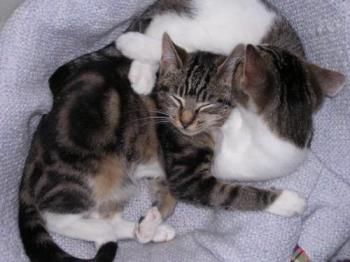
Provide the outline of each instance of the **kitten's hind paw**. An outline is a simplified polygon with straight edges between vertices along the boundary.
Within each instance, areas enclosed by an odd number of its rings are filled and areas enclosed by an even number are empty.
[[[169,225],[163,224],[162,224],[157,228],[156,233],[151,241],[155,242],[167,242],[173,240],[175,237],[175,233],[176,235],[174,228]]]
[[[291,191],[285,190],[278,196],[278,197],[266,210],[267,212],[278,215],[282,216],[289,217],[303,213],[306,207],[306,203],[305,199],[301,197],[296,193]]]
[[[137,240],[141,243],[147,243],[153,240],[154,236],[156,235],[158,226],[162,223],[161,213],[160,215],[158,208],[154,207],[148,211],[146,215],[140,222],[137,226],[135,230],[135,235]]]

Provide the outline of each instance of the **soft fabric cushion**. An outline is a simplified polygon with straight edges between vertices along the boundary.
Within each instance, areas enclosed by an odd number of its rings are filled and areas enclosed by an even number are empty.
[[[177,229],[178,237],[170,243],[141,245],[133,241],[120,242],[117,261],[288,261],[297,242],[302,246],[314,261],[325,261],[331,257],[344,245],[343,250],[339,253],[341,258],[350,257],[350,248],[345,243],[350,234],[350,180],[349,171],[350,163],[350,92],[348,86],[336,98],[327,100],[323,109],[317,114],[315,138],[309,160],[294,174],[285,178],[260,184],[264,186],[273,185],[298,191],[309,199],[309,207],[304,216],[287,219],[264,213],[246,213],[219,211],[197,208],[189,205],[179,204],[174,215],[169,221]],[[17,201],[18,187],[25,158],[30,144],[31,136],[42,114],[48,112],[52,101],[47,82],[48,78],[58,66],[84,53],[98,49],[116,38],[126,27],[130,16],[140,12],[152,0],[55,0],[28,0],[15,13],[9,21],[0,36],[0,174],[1,178],[0,191],[1,222],[0,227],[0,261],[26,261],[17,227]],[[292,22],[303,40],[310,60],[326,67],[336,69],[346,73],[350,73],[349,52],[349,23],[350,7],[348,1],[332,0],[327,1],[311,0],[296,0],[284,1],[272,0]],[[57,242],[69,252],[81,257],[91,257],[96,253],[92,244],[55,236]],[[135,220],[151,206],[145,184],[140,194],[135,197],[126,210],[126,218]]]

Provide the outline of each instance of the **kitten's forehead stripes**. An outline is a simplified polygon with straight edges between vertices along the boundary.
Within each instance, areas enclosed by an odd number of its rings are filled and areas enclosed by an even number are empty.
[[[178,89],[178,94],[181,96],[195,96],[197,101],[205,101],[208,97],[207,86],[211,78],[212,74],[213,66],[209,65],[203,66],[206,64],[204,60],[209,59],[206,57],[202,57],[198,55],[193,60],[191,64],[188,69],[184,85]]]
[[[206,88],[207,90],[207,85],[209,82],[211,77],[210,70],[208,67],[206,74],[206,77],[202,79],[204,80],[201,81],[204,81],[204,85],[202,85],[202,87],[198,88],[200,87],[196,88],[199,89],[197,93],[197,100],[199,101],[203,101],[207,99],[207,93]]]
[[[185,80],[185,84],[181,86],[179,91],[179,95],[183,97],[183,96],[187,95],[187,89],[189,85],[189,80],[194,69],[197,65],[198,64],[199,56],[195,56],[194,60],[193,61],[189,67],[188,71],[187,72]]]

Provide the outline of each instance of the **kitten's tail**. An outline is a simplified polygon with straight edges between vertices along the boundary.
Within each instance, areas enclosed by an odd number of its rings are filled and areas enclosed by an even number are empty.
[[[46,228],[45,223],[37,207],[33,201],[20,197],[19,206],[19,228],[21,237],[25,251],[30,260],[34,262],[80,262],[84,261],[93,262],[104,262],[113,261],[117,250],[117,242],[110,242],[105,244],[100,247],[95,257],[95,258],[86,260],[73,257],[60,248],[53,240]]]

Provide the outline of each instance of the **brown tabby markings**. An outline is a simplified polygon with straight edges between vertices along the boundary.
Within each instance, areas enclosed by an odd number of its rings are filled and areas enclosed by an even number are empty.
[[[158,160],[158,155],[159,145],[157,137],[155,130],[155,122],[153,118],[156,114],[156,106],[154,101],[148,97],[143,97],[143,100],[148,109],[149,114],[151,115],[149,117],[141,120],[141,122],[146,122],[150,124],[146,125],[145,125],[143,130],[144,134],[147,134],[145,141],[142,143],[137,144],[137,151],[141,152],[142,157],[144,165],[145,163],[150,164]]]
[[[109,219],[117,222],[125,204],[136,190],[137,178],[134,173],[136,167],[141,164],[150,164],[158,160],[158,144],[155,132],[155,105],[151,98],[138,96],[132,91],[126,75],[131,61],[118,55],[114,47],[110,46],[89,56],[84,56],[60,68],[50,79],[50,86],[54,96],[53,108],[41,121],[34,136],[31,149],[25,166],[19,194],[19,227],[26,252],[30,259],[37,261],[49,261],[53,257],[58,260],[63,259],[76,260],[58,247],[49,235],[44,218],[48,214],[81,216],[85,219]],[[156,199],[165,218],[173,211],[175,201],[167,189],[162,177],[158,177],[155,186],[159,192]],[[117,247],[116,243],[106,243],[97,254],[97,261],[112,261]],[[130,223],[125,234],[129,237],[134,232]]]
[[[164,181],[160,181],[156,182],[153,188],[154,190],[154,195],[155,201],[152,205],[157,206],[162,217],[164,219],[168,218],[174,211],[176,204],[176,200],[170,192],[169,192],[167,183]]]
[[[106,156],[101,162],[97,175],[92,178],[93,191],[96,199],[103,200],[106,196],[110,195],[111,191],[115,188],[122,187],[123,179],[125,175],[125,169],[117,155],[113,154]]]

